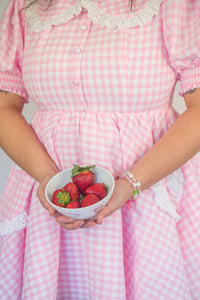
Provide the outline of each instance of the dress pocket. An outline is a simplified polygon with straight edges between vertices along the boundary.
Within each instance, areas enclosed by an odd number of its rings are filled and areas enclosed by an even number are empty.
[[[181,169],[178,169],[164,179],[153,185],[151,188],[154,194],[154,201],[163,212],[168,213],[177,223],[181,218],[181,217],[176,210],[180,209],[180,203],[183,193],[183,185],[184,179],[183,174]]]
[[[20,167],[13,163],[8,178],[6,185],[0,200],[0,236],[5,236],[22,229],[26,228],[28,218],[30,202],[31,202],[33,188],[35,184],[35,180],[31,177],[23,170]]]

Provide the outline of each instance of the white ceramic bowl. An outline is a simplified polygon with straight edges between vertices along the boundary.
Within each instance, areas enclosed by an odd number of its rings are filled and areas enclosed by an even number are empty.
[[[100,210],[102,208],[107,204],[113,192],[115,184],[115,181],[113,175],[107,170],[101,167],[95,166],[93,169],[95,173],[95,182],[99,183],[103,183],[107,185],[108,189],[108,192],[105,198],[104,198],[98,202],[90,206],[81,208],[77,208],[73,209],[63,208],[53,204],[52,201],[52,196],[55,190],[61,188],[69,182],[72,182],[71,173],[72,168],[66,169],[60,172],[53,177],[51,179],[48,183],[45,190],[45,195],[47,200],[57,211],[63,215],[67,216],[74,219],[83,219],[85,220],[93,218]]]

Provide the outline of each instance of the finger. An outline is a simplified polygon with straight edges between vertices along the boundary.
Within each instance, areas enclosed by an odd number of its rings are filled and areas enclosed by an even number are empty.
[[[60,216],[62,215],[57,211],[54,212],[56,213],[52,216],[55,218],[56,218]]]
[[[54,217],[56,213],[56,211],[46,200],[45,198],[44,202],[41,202],[42,206],[49,212],[49,216]]]
[[[54,216],[56,212],[56,210],[50,205],[46,199],[44,194],[41,189],[38,188],[37,195],[39,199],[42,206],[48,211],[50,216]]]
[[[88,220],[85,222],[86,223],[82,225],[84,226],[80,227],[84,229],[85,228],[94,227],[96,224],[97,223],[93,220]]]
[[[56,219],[57,221],[64,224],[67,223],[73,223],[75,220],[69,217],[59,214],[59,215]]]
[[[75,220],[74,222],[70,223],[61,223],[58,221],[57,221],[60,225],[62,227],[67,230],[72,230],[79,229],[84,225],[85,221],[81,220]]]
[[[109,217],[107,216],[111,215],[111,211],[109,207],[107,206],[101,210],[96,216],[96,224],[101,225],[104,218]]]
[[[119,203],[118,203],[115,198],[116,197],[111,197],[111,199],[108,203],[107,206],[106,206],[102,209],[100,211],[97,215],[96,218],[96,223],[100,225],[101,224],[102,224],[103,219],[109,216],[115,212],[119,207],[121,207],[120,201]]]

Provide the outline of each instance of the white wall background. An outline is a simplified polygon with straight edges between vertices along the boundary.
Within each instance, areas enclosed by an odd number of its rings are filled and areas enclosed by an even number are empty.
[[[4,153],[2,149],[0,147],[0,197],[1,195],[6,182],[9,172],[11,164],[11,161],[8,156]],[[178,95],[179,85],[180,84],[178,84],[175,91],[174,98],[174,106],[177,111],[181,113],[185,110],[185,106],[184,103],[183,98]],[[28,104],[26,104],[24,109],[23,114],[27,120],[29,123],[36,109],[36,105],[33,105],[35,104],[31,102]],[[0,0],[0,17],[4,10],[9,0]]]

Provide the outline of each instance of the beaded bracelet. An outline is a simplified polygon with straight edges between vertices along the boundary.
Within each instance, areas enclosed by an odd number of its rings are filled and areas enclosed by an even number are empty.
[[[140,186],[141,186],[141,182],[136,180],[134,176],[134,174],[129,171],[127,171],[123,172],[120,176],[120,178],[125,178],[131,185],[133,189],[132,195],[132,199],[129,200],[125,203],[127,203],[127,207],[130,208],[131,206],[130,207],[130,202],[128,201],[133,200],[135,200],[137,196],[141,193]]]

